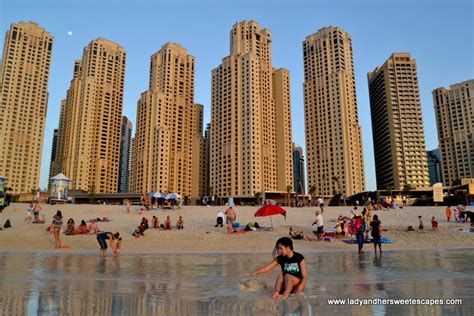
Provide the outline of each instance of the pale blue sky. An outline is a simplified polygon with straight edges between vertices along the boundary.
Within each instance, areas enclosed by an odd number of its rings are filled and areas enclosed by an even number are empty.
[[[399,0],[387,1],[297,1],[131,1],[51,0],[21,1],[0,0],[0,31],[4,34],[12,23],[20,21],[35,21],[50,32],[55,38],[49,87],[49,101],[41,173],[41,188],[46,187],[49,170],[52,133],[58,124],[60,100],[64,98],[71,79],[74,60],[81,58],[83,48],[93,39],[103,37],[121,44],[128,52],[123,113],[135,124],[136,101],[148,85],[149,57],[167,42],[176,42],[187,48],[189,53],[196,57],[195,102],[204,104],[206,124],[210,118],[211,72],[229,52],[229,32],[235,22],[253,19],[272,32],[273,66],[286,68],[290,71],[293,130],[294,141],[305,147],[302,85],[303,81],[302,42],[306,36],[325,26],[336,25],[342,28],[352,36],[359,112],[363,136],[366,182],[367,189],[374,190],[376,186],[373,148],[367,80],[367,73],[383,63],[392,52],[410,52],[417,61],[427,149],[437,148],[437,135],[431,91],[436,88],[474,78],[474,8],[472,0],[418,1]]]

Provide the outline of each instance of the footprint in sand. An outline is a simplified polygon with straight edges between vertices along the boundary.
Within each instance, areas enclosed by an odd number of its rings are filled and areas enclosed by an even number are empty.
[[[243,280],[239,282],[239,289],[243,291],[249,292],[253,292],[261,290],[267,290],[267,285],[264,281],[252,279],[248,279],[250,280]]]

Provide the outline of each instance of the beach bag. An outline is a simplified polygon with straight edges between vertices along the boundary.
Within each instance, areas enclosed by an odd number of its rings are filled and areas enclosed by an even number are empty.
[[[353,232],[357,233],[362,227],[362,222],[361,217],[359,217],[355,218],[352,222],[352,226]]]
[[[12,228],[11,223],[9,219],[7,219],[3,227],[6,228],[11,228],[11,226]]]

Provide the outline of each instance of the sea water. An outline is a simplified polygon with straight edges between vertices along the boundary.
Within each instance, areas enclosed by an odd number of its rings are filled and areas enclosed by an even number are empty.
[[[356,253],[336,252],[305,254],[309,277],[304,295],[294,295],[284,301],[275,302],[270,298],[279,267],[268,273],[257,277],[250,277],[245,274],[271,261],[271,253],[222,255],[210,254],[191,255],[153,254],[123,254],[118,258],[111,256],[100,258],[96,252],[50,252],[44,253],[0,252],[0,315],[272,315],[431,315],[474,315],[474,250],[455,250],[451,251],[391,251],[376,256],[371,252],[359,257]],[[369,299],[429,299],[460,299],[462,304],[407,304],[400,301],[389,304],[330,305],[328,300],[339,299],[352,299],[354,303]]]

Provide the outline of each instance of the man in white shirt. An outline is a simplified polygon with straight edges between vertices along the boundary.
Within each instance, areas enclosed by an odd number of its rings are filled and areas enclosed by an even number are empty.
[[[317,234],[318,240],[322,240],[323,235],[324,231],[324,223],[323,218],[319,210],[315,212],[316,217],[315,221],[311,224],[314,225],[314,229],[313,233]]]
[[[215,227],[223,227],[224,217],[224,213],[222,211],[218,211],[216,217],[216,223]]]
[[[323,197],[320,197],[317,199],[317,203],[321,210],[321,213],[324,213],[324,202],[322,198]]]

